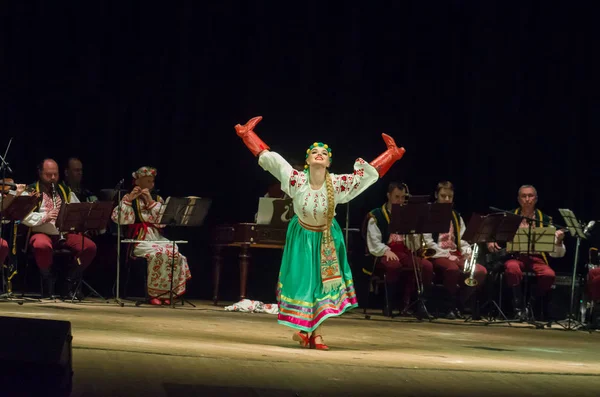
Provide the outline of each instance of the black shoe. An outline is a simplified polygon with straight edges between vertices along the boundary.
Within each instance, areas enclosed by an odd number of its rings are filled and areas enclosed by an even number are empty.
[[[457,308],[449,310],[444,318],[453,320],[457,319],[462,319],[464,318],[461,313]]]
[[[43,274],[42,279],[42,292],[41,290],[42,299],[48,299],[53,300],[57,298],[55,291],[55,287],[56,279],[50,274]]]
[[[393,310],[388,307],[384,307],[383,312],[383,316],[392,318],[393,316]]]
[[[527,320],[526,310],[522,310],[521,308],[516,308],[514,311],[514,320],[521,322],[523,322]]]

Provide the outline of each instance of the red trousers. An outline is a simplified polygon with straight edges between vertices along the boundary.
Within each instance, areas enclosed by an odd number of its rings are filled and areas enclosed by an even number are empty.
[[[469,290],[469,293],[465,292],[463,298],[467,299],[475,290],[475,288],[469,288],[464,282],[470,275],[463,272],[466,260],[459,257],[459,261],[453,261],[447,258],[431,258],[436,275],[441,274],[443,284],[446,290],[451,296],[455,296],[459,288]],[[484,284],[488,270],[480,264],[476,264],[474,275],[474,279],[478,282],[477,287],[478,289]]]
[[[4,262],[9,253],[9,248],[7,243],[4,239],[0,239],[0,265],[4,264]]]
[[[79,258],[81,272],[92,262],[96,254],[96,246],[94,242],[86,237],[82,238],[81,234],[76,234],[70,233],[65,235],[66,239],[63,243],[59,242],[59,236],[51,236],[41,233],[36,233],[30,239],[30,243],[37,266],[41,269],[48,270],[51,268],[53,261],[53,249],[67,249],[71,251],[75,257]]]
[[[389,283],[399,283],[402,274],[402,283],[404,287],[404,295],[403,299],[405,303],[409,301],[410,296],[415,289],[415,269],[413,263],[413,256],[416,265],[419,267],[424,288],[428,288],[431,284],[433,279],[433,266],[430,261],[415,256],[402,244],[394,244],[389,247],[398,257],[398,260],[389,261],[384,257],[377,262],[377,267],[386,271],[386,277]]]
[[[596,268],[589,271],[587,281],[587,292],[589,299],[596,302],[600,302],[600,268]]]
[[[529,270],[534,272],[537,279],[537,283],[536,296],[544,296],[551,288],[555,280],[555,273],[541,256],[535,255],[528,256],[524,255],[520,255],[515,259],[511,259],[505,262],[505,276],[508,287],[514,287],[519,285],[523,278],[523,270]]]

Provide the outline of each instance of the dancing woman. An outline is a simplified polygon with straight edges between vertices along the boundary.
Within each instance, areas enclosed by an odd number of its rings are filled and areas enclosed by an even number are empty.
[[[353,173],[337,175],[328,173],[332,158],[331,148],[320,142],[315,142],[307,149],[305,171],[297,171],[281,156],[270,149],[253,131],[262,117],[250,119],[247,124],[235,126],[236,131],[250,151],[259,158],[259,165],[278,179],[284,192],[293,199],[294,216],[289,223],[278,282],[279,323],[297,329],[292,338],[302,346],[323,350],[329,349],[322,339],[321,325],[327,318],[340,315],[346,311],[358,306],[350,268],[347,259],[346,249],[341,228],[334,218],[335,205],[346,203],[359,195],[386,173],[395,161],[399,160],[405,153],[404,148],[398,148],[390,136],[382,134],[388,149],[370,164],[360,158],[355,161]]]

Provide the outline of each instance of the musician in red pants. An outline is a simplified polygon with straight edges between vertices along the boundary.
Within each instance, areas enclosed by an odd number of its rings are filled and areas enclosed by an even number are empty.
[[[523,271],[527,270],[534,271],[536,278],[536,286],[532,290],[529,303],[532,308],[535,301],[542,298],[544,303],[543,312],[545,319],[549,319],[550,315],[551,288],[555,279],[555,272],[549,265],[548,259],[544,253],[540,255],[535,254],[531,255],[519,254],[505,261],[505,278],[508,286],[512,288],[513,294],[513,305],[515,313],[515,318],[524,319],[528,315],[522,311],[522,292],[520,284],[523,278]],[[530,185],[523,185],[518,192],[518,200],[520,207],[514,213],[530,219],[535,219],[531,223],[532,228],[548,226],[553,220],[535,207],[538,199],[536,188]],[[565,256],[566,250],[563,241],[565,232],[558,230],[555,235],[555,251],[549,254],[550,257],[559,258]],[[488,251],[497,253],[500,249],[497,243],[488,243]],[[529,220],[524,218],[520,224],[520,228],[530,228]]]
[[[448,233],[424,234],[425,243],[429,249],[433,249],[435,253],[430,259],[433,265],[436,275],[441,275],[447,297],[443,300],[447,319],[453,319],[460,318],[467,302],[477,288],[481,288],[485,281],[487,273],[486,268],[479,264],[475,265],[473,277],[477,282],[477,286],[468,286],[464,281],[471,275],[464,272],[465,264],[471,259],[472,249],[467,241],[462,240],[466,227],[461,215],[453,210]],[[435,195],[437,203],[452,203],[454,199],[454,186],[450,181],[439,182],[436,188]]]
[[[600,270],[598,258],[598,248],[592,246],[589,251],[590,253],[590,260],[588,264],[588,273],[586,281],[586,295],[589,309],[591,307],[591,328],[600,328]]]
[[[422,237],[418,235],[407,236],[390,233],[389,227],[391,210],[393,204],[403,205],[406,201],[408,188],[405,184],[393,182],[388,185],[387,201],[383,206],[370,211],[366,227],[366,237],[368,250],[373,256],[381,258],[377,263],[377,267],[386,271],[387,287],[390,306],[383,309],[386,315],[390,316],[397,303],[397,293],[400,283],[404,286],[401,312],[405,310],[409,303],[411,294],[415,289],[415,263],[421,274],[423,285],[424,298],[428,298],[433,277],[433,266],[431,262],[415,255],[416,247],[420,246],[413,241]],[[418,316],[426,315],[422,308],[418,306]]]
[[[28,187],[39,195],[40,200],[36,208],[24,218],[23,224],[31,228],[32,235],[29,241],[38,267],[42,276],[44,284],[44,296],[54,298],[55,275],[52,270],[53,260],[53,250],[60,248],[65,248],[72,252],[76,259],[76,264],[72,264],[67,274],[68,292],[68,298],[81,300],[82,297],[78,288],[84,271],[92,262],[96,254],[96,244],[88,238],[74,233],[60,233],[56,226],[56,221],[62,206],[68,203],[79,203],[78,199],[68,186],[59,181],[59,171],[57,163],[51,159],[46,159],[38,166],[39,180]]]

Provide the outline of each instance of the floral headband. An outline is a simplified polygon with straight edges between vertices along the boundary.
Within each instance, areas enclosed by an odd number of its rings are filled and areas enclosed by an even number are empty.
[[[306,154],[305,158],[308,158],[308,156],[311,150],[317,147],[322,147],[328,151],[328,156],[331,164],[332,160],[332,153],[331,149],[328,145],[321,142],[315,142],[306,150]],[[307,169],[309,165],[305,165],[304,168]]]
[[[142,167],[141,167],[136,171],[132,173],[133,179],[137,179],[141,177],[145,177],[149,176],[156,177],[157,173],[157,170],[152,167],[144,166]]]

